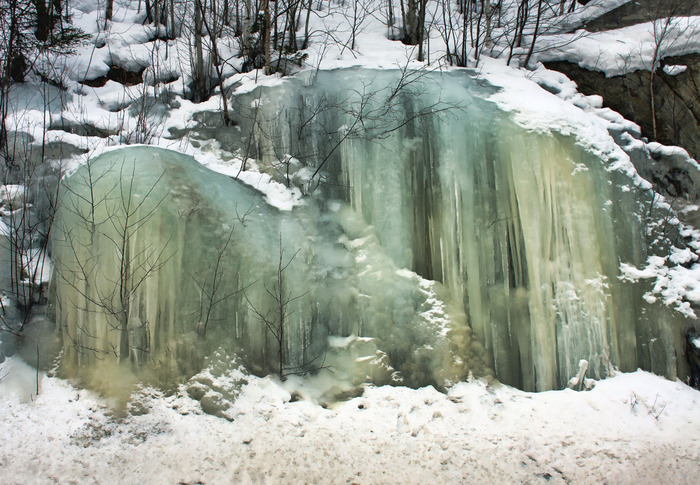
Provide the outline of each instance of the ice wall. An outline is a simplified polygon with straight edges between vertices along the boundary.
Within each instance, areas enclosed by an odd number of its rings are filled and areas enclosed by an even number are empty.
[[[364,382],[444,386],[473,372],[479,376],[493,370],[501,381],[528,390],[560,389],[578,372],[580,359],[587,359],[592,377],[604,377],[613,365],[626,372],[641,367],[671,377],[684,375],[680,317],[667,308],[644,301],[645,284],[620,280],[620,262],[641,266],[648,256],[650,195],[565,135],[530,133],[518,127],[487,98],[494,89],[466,73],[351,70],[306,73],[234,98],[234,127],[217,126],[218,113],[199,113],[200,128],[190,136],[216,137],[221,147],[306,194],[304,203],[285,213],[267,205],[258,192],[230,178],[210,172],[185,155],[142,146],[109,152],[80,169],[65,182],[52,248],[56,264],[53,299],[63,338],[65,370],[115,368],[165,383],[198,372],[205,357],[221,347],[256,373],[334,372],[333,378],[353,384]],[[113,375],[101,369],[96,378]]]
[[[237,356],[251,371],[261,374],[333,371],[336,379],[352,384],[365,382],[444,386],[467,376],[470,371],[485,374],[483,353],[473,339],[461,308],[451,309],[449,292],[441,285],[396,266],[380,246],[373,229],[339,201],[322,212],[313,201],[288,213],[268,206],[256,191],[228,177],[207,170],[191,158],[171,151],[144,146],[110,151],[82,167],[65,180],[52,242],[52,254],[55,264],[52,299],[63,342],[62,368],[67,374],[80,374],[99,387],[114,388],[114,376],[134,373],[136,378],[164,385],[199,372],[205,357],[220,349]]]
[[[530,133],[516,126],[487,99],[491,89],[465,73],[414,73],[355,69],[314,73],[238,98],[238,121],[251,136],[228,148],[256,158],[278,179],[301,184],[318,200],[339,197],[348,203],[357,216],[374,228],[379,244],[394,264],[446,285],[451,304],[463,309],[476,336],[483,343],[498,379],[526,390],[561,388],[577,373],[580,359],[588,360],[594,377],[604,377],[612,364],[626,372],[642,367],[670,377],[684,374],[680,341],[682,318],[663,307],[650,305],[641,298],[647,287],[620,282],[619,262],[643,263],[647,256],[647,234],[642,224],[649,207],[649,195],[636,188],[627,176],[606,168],[606,162],[580,148],[571,136]],[[301,170],[296,178],[288,176],[289,155],[310,168]]]

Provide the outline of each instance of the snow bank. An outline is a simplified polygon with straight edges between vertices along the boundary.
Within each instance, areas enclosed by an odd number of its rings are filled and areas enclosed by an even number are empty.
[[[572,34],[560,34],[544,36],[539,40],[536,59],[542,62],[563,60],[576,63],[583,68],[603,72],[608,77],[616,76],[640,70],[648,70],[656,64],[654,60],[694,53],[700,53],[700,17],[677,17],[639,24],[619,29],[593,33],[578,31]]]
[[[180,392],[167,397],[151,389],[138,390],[124,412],[115,411],[102,398],[60,379],[43,377],[40,393],[29,400],[9,391],[8,380],[22,365],[12,359],[0,366],[0,432],[4,439],[0,452],[0,469],[6,483],[90,482],[95,483],[461,483],[468,482],[499,483],[681,483],[700,473],[700,449],[696,446],[700,423],[696,418],[700,392],[641,371],[602,381],[590,392],[556,391],[534,394],[480,381],[457,384],[446,396],[430,388],[415,390],[398,387],[367,388],[364,395],[326,409],[306,401],[292,401],[290,392],[274,380],[249,377],[228,413],[229,420],[203,414],[198,403]]]

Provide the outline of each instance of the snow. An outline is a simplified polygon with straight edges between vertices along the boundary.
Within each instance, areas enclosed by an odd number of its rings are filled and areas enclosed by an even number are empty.
[[[51,260],[49,259],[44,250],[36,249],[29,249],[27,253],[22,256],[22,266],[33,279],[33,283],[37,285],[42,284],[42,283],[48,285],[51,279],[53,268]]]
[[[649,70],[654,64],[655,55],[660,59],[692,53],[700,53],[700,17],[675,17],[668,19],[663,19],[613,30],[591,33],[581,31],[571,34],[557,34],[543,36],[537,48],[541,51],[535,56],[540,62],[567,60],[587,69],[603,72],[608,77],[616,76],[644,69]]]
[[[663,67],[663,71],[670,76],[675,76],[684,72],[687,70],[687,66],[683,65],[666,65],[664,66]]]
[[[498,60],[484,59],[480,74],[491,83],[503,89],[489,98],[495,102],[504,110],[512,113],[516,123],[529,130],[545,133],[557,132],[566,135],[575,135],[578,144],[607,161],[609,170],[619,170],[630,176],[636,185],[645,188],[651,188],[650,184],[638,175],[627,155],[614,141],[609,134],[608,130],[613,123],[604,116],[595,116],[601,111],[598,97],[583,96],[575,90],[575,85],[561,74],[541,68],[533,72],[511,69]],[[559,85],[560,90],[556,97],[539,85]],[[607,114],[610,110],[602,110],[603,115]]]
[[[697,256],[687,248],[681,251],[675,249],[668,258],[675,264],[671,266],[666,264],[666,259],[658,256],[650,256],[644,269],[639,269],[634,266],[624,262],[620,264],[621,280],[636,281],[640,279],[651,279],[654,287],[645,295],[645,299],[650,302],[656,301],[656,297],[661,297],[665,304],[674,308],[685,316],[692,318],[696,318],[696,313],[690,303],[700,304],[700,265],[694,264],[688,267],[682,265],[697,260]]]
[[[663,156],[668,157],[679,156],[682,158],[689,159],[689,162],[696,167],[700,167],[697,162],[690,158],[686,150],[680,147],[674,146],[668,146],[662,145],[657,142],[650,142],[646,144],[646,147],[653,156]]]
[[[257,172],[251,170],[241,171],[241,160],[235,160],[228,163],[219,161],[214,154],[212,161],[204,164],[206,167],[216,172],[236,178],[264,194],[267,203],[281,210],[288,211],[292,210],[294,207],[303,203],[301,191],[295,187],[289,188],[282,184],[273,180],[270,175]],[[252,165],[250,160],[247,164]]]
[[[25,203],[26,190],[23,185],[13,184],[8,184],[6,185],[0,185],[0,207],[2,207],[4,211],[12,211],[21,208]]]
[[[598,382],[592,392],[554,391],[535,394],[480,380],[456,384],[446,395],[429,388],[414,390],[401,387],[367,388],[364,394],[327,409],[308,401],[291,399],[292,390],[269,378],[248,377],[227,412],[228,420],[204,414],[199,404],[180,391],[168,396],[150,388],[138,389],[126,409],[116,409],[94,393],[77,388],[66,381],[41,374],[39,392],[16,385],[12,378],[21,374],[31,383],[35,382],[34,370],[12,358],[0,365],[0,434],[4,437],[0,453],[0,474],[11,483],[91,482],[98,483],[457,483],[461,482],[502,483],[681,483],[700,472],[699,423],[696,416],[700,393],[683,385],[640,371]]]

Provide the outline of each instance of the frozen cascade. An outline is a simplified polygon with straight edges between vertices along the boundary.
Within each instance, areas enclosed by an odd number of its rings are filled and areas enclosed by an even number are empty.
[[[627,175],[607,168],[605,161],[581,148],[570,135],[532,133],[518,127],[487,98],[494,89],[468,74],[353,69],[303,74],[272,88],[262,88],[238,98],[239,121],[250,137],[227,148],[260,160],[270,173],[288,177],[289,159],[322,171],[313,180],[303,168],[293,182],[304,183],[317,200],[343,198],[365,222],[373,226],[381,246],[397,265],[444,284],[452,295],[451,302],[464,308],[471,328],[485,347],[498,379],[527,390],[561,388],[577,373],[581,358],[590,362],[592,375],[603,378],[613,365],[626,372],[642,367],[672,378],[685,375],[681,338],[684,319],[664,306],[649,304],[642,298],[647,286],[620,282],[619,262],[643,263],[649,250],[643,221],[649,209],[649,195],[637,188]]]
[[[353,386],[365,382],[444,386],[466,377],[470,371],[486,374],[483,352],[471,337],[464,312],[450,309],[448,292],[442,285],[396,267],[381,249],[372,229],[341,203],[322,214],[312,202],[287,213],[268,206],[257,192],[226,176],[209,171],[187,156],[159,148],[135,147],[109,152],[86,164],[65,180],[52,246],[55,269],[53,288],[56,314],[63,340],[62,368],[69,374],[79,373],[95,387],[114,387],[114,369],[124,374],[133,369],[139,377],[163,386],[200,371],[205,357],[222,348],[239,358],[251,371],[261,374],[278,371],[281,355],[285,375],[331,367],[337,380]],[[283,349],[260,317],[277,327],[283,319]]]
[[[233,98],[236,128],[218,126],[219,113],[198,113],[200,125],[192,136],[217,140],[222,149],[238,154],[279,180],[305,190],[305,202],[287,213],[268,206],[259,193],[225,176],[211,173],[184,155],[142,146],[109,152],[68,178],[53,240],[56,314],[64,340],[64,369],[96,369],[129,361],[139,374],[164,383],[197,372],[206,356],[220,347],[240,357],[249,369],[259,374],[278,371],[281,353],[285,373],[333,367],[337,381],[444,386],[473,372],[479,376],[493,370],[501,381],[530,391],[561,388],[578,372],[580,359],[588,360],[591,377],[604,377],[613,365],[626,372],[641,367],[669,377],[684,376],[680,316],[663,306],[644,301],[645,284],[620,281],[620,262],[642,265],[650,250],[643,222],[649,211],[649,197],[623,173],[608,169],[605,161],[581,148],[570,135],[531,133],[517,126],[487,98],[494,89],[465,72],[442,73],[351,69],[305,73]],[[281,350],[260,317],[284,322],[285,334]],[[282,311],[274,298],[280,295],[289,304]]]

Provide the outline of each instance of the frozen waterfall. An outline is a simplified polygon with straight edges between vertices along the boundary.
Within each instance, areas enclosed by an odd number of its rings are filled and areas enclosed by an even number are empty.
[[[63,368],[98,381],[119,365],[161,385],[198,372],[206,355],[223,348],[257,374],[276,372],[286,375],[331,368],[339,379],[358,384],[365,382],[444,386],[466,377],[469,372],[486,373],[483,354],[471,339],[464,314],[457,308],[452,311],[446,288],[394,265],[381,249],[371,228],[340,204],[323,214],[312,203],[287,214],[267,205],[257,192],[230,178],[205,169],[190,157],[160,148],[138,147],[112,151],[90,162],[66,180],[52,247],[55,261],[54,298],[64,346]]]
[[[222,148],[254,164],[284,183],[304,190],[304,203],[285,213],[269,206],[258,192],[225,176],[212,173],[188,157],[160,149],[140,147],[108,152],[67,178],[53,244],[56,313],[63,335],[65,369],[123,364],[160,382],[195,373],[207,354],[222,346],[239,356],[251,371],[293,373],[330,367],[348,381],[440,386],[492,369],[501,381],[528,390],[559,388],[575,375],[583,358],[597,378],[605,376],[611,365],[626,371],[642,367],[667,376],[683,375],[680,317],[664,306],[644,301],[645,284],[620,281],[620,262],[641,264],[649,253],[643,222],[650,198],[624,174],[607,169],[606,162],[579,147],[571,136],[530,133],[517,126],[487,98],[492,89],[466,73],[351,70],[306,73],[234,98],[236,128],[217,126],[215,113],[200,113],[201,126],[193,136],[217,138]]]

